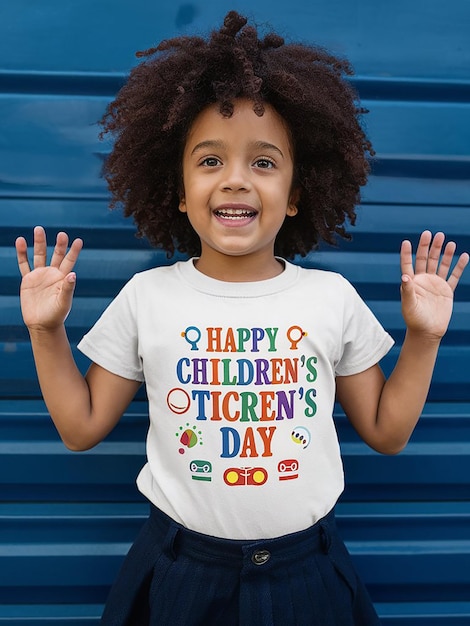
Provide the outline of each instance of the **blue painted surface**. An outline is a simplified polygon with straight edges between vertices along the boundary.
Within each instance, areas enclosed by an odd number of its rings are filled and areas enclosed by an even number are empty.
[[[19,277],[12,246],[15,236],[23,233],[30,239],[34,224],[45,224],[52,240],[59,229],[84,238],[86,246],[77,268],[79,279],[74,307],[67,324],[73,346],[133,272],[168,261],[134,236],[132,224],[107,209],[107,194],[99,173],[108,147],[99,142],[96,121],[134,63],[134,51],[181,32],[207,31],[231,7],[266,21],[289,38],[315,41],[351,58],[358,74],[354,80],[370,113],[365,123],[378,153],[352,241],[336,249],[325,248],[302,261],[307,265],[339,270],[353,282],[400,346],[404,331],[398,296],[400,240],[407,235],[416,243],[420,229],[443,230],[463,249],[470,249],[470,4],[465,0],[387,3],[369,0],[320,2],[259,0],[253,8],[249,2],[207,4],[109,0],[42,1],[20,0],[3,6],[0,27],[0,413],[0,624],[96,624],[108,589],[123,556],[146,516],[146,505],[133,484],[142,463],[147,420],[145,401],[140,395],[107,440],[88,453],[71,453],[62,446],[40,397],[26,331],[21,322],[18,298]],[[453,319],[439,356],[432,388],[423,416],[407,449],[397,457],[381,457],[361,443],[339,410],[336,415],[348,485],[337,511],[342,532],[387,626],[470,624],[470,276],[468,272],[458,290]],[[386,372],[392,368],[397,349],[383,363]],[[77,355],[82,369],[88,365]]]

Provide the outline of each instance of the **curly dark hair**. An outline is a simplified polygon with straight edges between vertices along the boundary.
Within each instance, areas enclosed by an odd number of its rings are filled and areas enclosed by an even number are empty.
[[[263,115],[265,102],[270,104],[286,121],[292,138],[294,159],[294,188],[299,189],[298,214],[284,221],[275,242],[275,253],[290,259],[297,254],[304,256],[318,245],[320,238],[334,245],[337,235],[349,239],[344,222],[355,223],[360,187],[365,184],[369,171],[368,154],[373,156],[373,150],[360,124],[360,116],[366,111],[357,105],[357,96],[347,77],[353,73],[349,62],[336,57],[318,46],[297,43],[287,44],[278,34],[270,33],[260,39],[256,28],[247,24],[247,19],[232,10],[226,16],[222,27],[207,38],[184,36],[162,41],[158,46],[136,54],[145,59],[131,70],[128,80],[108,107],[101,121],[103,136],[109,133],[114,139],[114,145],[105,165],[105,176],[111,192],[111,207],[123,206],[125,216],[133,216],[139,236],[145,236],[152,245],[163,248],[170,257],[176,250],[189,255],[200,255],[200,241],[185,215],[178,210],[182,189],[182,156],[187,135],[194,119],[208,105],[218,103],[221,115],[232,116],[234,98],[251,99],[256,115]]]

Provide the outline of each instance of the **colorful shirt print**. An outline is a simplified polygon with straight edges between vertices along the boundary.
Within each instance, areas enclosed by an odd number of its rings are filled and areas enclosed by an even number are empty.
[[[344,487],[339,446],[332,417],[335,393],[335,376],[357,373],[376,363],[390,348],[392,341],[348,282],[336,273],[300,268],[288,263],[281,276],[257,283],[226,283],[203,276],[190,261],[137,274],[127,285],[79,346],[93,361],[122,376],[145,381],[149,400],[150,426],[147,441],[147,461],[138,478],[139,489],[157,506],[182,524],[206,534],[237,539],[273,537],[306,528],[331,510]]]

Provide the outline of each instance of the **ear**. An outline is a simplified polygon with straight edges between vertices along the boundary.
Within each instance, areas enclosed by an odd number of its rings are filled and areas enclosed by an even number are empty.
[[[300,190],[297,188],[292,191],[290,196],[289,201],[287,208],[286,215],[290,217],[297,215],[298,211],[298,209],[297,204],[300,198]]]
[[[181,198],[179,202],[179,207],[178,207],[180,212],[185,213],[187,212],[187,209],[185,199],[186,198],[182,197]]]

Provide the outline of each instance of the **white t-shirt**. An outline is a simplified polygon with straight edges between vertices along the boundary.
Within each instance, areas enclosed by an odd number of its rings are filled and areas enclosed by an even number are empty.
[[[339,446],[332,415],[335,397],[335,376],[356,374],[376,364],[394,343],[350,284],[341,275],[327,271],[303,269],[288,262],[280,276],[259,282],[231,283],[211,279],[197,270],[192,260],[143,272],[133,277],[78,346],[93,361],[119,376],[147,383],[150,424],[147,439],[147,460],[136,481],[141,492],[154,504],[185,527],[210,535],[235,539],[269,538],[305,529],[327,514],[333,508],[344,486]]]

